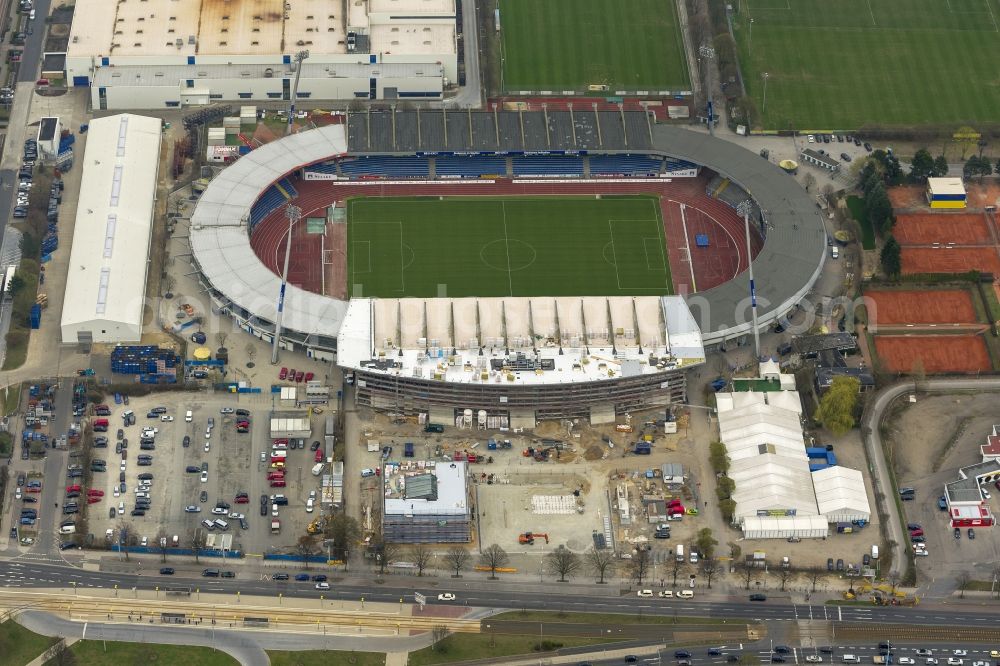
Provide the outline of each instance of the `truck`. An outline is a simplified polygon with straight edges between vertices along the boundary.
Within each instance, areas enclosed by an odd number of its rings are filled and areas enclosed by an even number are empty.
[[[651,455],[651,445],[647,442],[642,441],[635,443],[633,453],[637,455]]]
[[[893,663],[893,659],[891,655],[885,655],[887,656],[879,655],[873,655],[872,660],[873,664],[880,665],[887,665]]]
[[[683,544],[678,544],[676,547],[676,555],[675,557],[677,562],[685,562],[684,548]]]
[[[271,523],[271,533],[276,534],[280,533],[280,520],[276,518],[272,518]]]

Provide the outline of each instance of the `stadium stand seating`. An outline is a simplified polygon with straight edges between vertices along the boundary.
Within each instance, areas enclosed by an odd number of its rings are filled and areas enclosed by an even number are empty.
[[[589,158],[591,175],[598,175],[619,174],[628,176],[647,175],[655,175],[659,173],[663,163],[663,159],[644,155],[591,155]]]
[[[317,173],[334,174],[338,173],[337,163],[332,161],[330,162],[315,164],[304,168],[303,170]]]
[[[429,173],[429,163],[427,158],[415,156],[409,157],[370,156],[341,161],[341,172],[347,176],[362,176],[367,175],[382,176],[390,178],[399,177],[405,178],[420,177],[427,177]]]
[[[289,200],[296,198],[298,194],[295,188],[288,177],[284,177],[278,181],[277,185],[279,190]]]
[[[699,169],[698,165],[684,160],[666,158],[664,166],[664,172],[668,173],[676,170]]]
[[[486,175],[506,175],[506,159],[501,156],[484,156],[480,157],[464,156],[443,156],[435,158],[435,172],[437,176],[455,176],[476,178]]]
[[[511,158],[514,176],[538,176],[583,175],[583,159],[579,157],[541,156],[519,156]]]
[[[250,230],[252,231],[255,226],[272,212],[280,207],[286,201],[285,197],[275,185],[271,185],[251,208],[250,215]]]

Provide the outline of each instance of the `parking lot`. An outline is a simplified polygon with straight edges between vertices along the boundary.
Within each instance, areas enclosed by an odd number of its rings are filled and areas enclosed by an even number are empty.
[[[992,580],[994,562],[1000,561],[1000,540],[996,539],[995,528],[977,528],[975,539],[968,539],[968,529],[962,529],[958,539],[950,526],[947,513],[938,508],[938,499],[944,492],[944,484],[958,480],[958,468],[981,462],[980,448],[996,420],[996,398],[993,394],[919,396],[916,403],[905,402],[892,416],[890,434],[893,461],[900,487],[914,487],[915,500],[902,502],[906,521],[921,525],[929,556],[916,558],[918,570],[931,581],[930,586],[950,590],[954,588],[956,578],[964,572],[976,580]],[[1000,510],[999,493],[989,484],[991,511]]]
[[[112,412],[107,433],[108,447],[95,449],[94,457],[107,460],[107,473],[95,473],[93,487],[105,493],[102,501],[89,505],[89,527],[96,540],[103,539],[108,529],[117,530],[122,519],[132,525],[132,533],[140,542],[144,536],[152,547],[158,534],[164,534],[172,544],[175,535],[180,548],[190,548],[195,529],[232,535],[232,548],[246,553],[289,552],[314,514],[304,510],[310,490],[318,490],[320,478],[309,473],[315,457],[308,447],[287,451],[287,487],[272,489],[265,477],[271,461],[262,459],[261,453],[269,451],[268,418],[271,407],[270,396],[199,395],[166,393],[155,396],[131,398],[128,405],[107,403]],[[289,504],[278,507],[281,534],[271,535],[272,507],[268,501],[266,516],[261,516],[260,496],[276,493],[286,495]],[[148,491],[148,507],[144,515],[132,515],[136,507],[140,473],[153,475]],[[235,424],[236,414],[221,414],[222,408],[249,410],[251,425],[248,433],[238,433]],[[146,427],[155,428],[155,449],[140,450],[141,431]],[[229,525],[226,529],[205,530],[202,521],[220,519]],[[137,424],[123,428],[122,415],[127,410],[134,412]],[[128,443],[121,455],[115,453],[119,427]],[[212,515],[219,502],[228,504],[224,515]],[[139,466],[138,455],[151,455],[151,464]],[[147,416],[153,408],[165,408],[163,415]],[[321,416],[314,419],[314,433],[322,426]],[[214,428],[208,429],[208,419],[214,419]],[[245,501],[237,502],[237,494],[243,494]],[[192,420],[185,420],[189,410]]]

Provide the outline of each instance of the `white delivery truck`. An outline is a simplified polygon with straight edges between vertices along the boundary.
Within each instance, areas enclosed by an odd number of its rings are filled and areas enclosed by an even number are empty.
[[[681,562],[685,562],[684,548],[683,544],[678,544],[676,547],[676,561]]]

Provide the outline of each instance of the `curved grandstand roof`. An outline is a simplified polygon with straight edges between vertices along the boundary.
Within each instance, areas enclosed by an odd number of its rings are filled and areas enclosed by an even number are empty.
[[[760,326],[781,317],[809,292],[822,269],[825,258],[825,229],[821,215],[815,203],[796,181],[770,162],[734,143],[676,127],[658,125],[653,128],[654,150],[673,157],[682,158],[707,167],[727,177],[745,189],[758,204],[768,224],[766,242],[753,263]],[[752,331],[748,282],[742,275],[731,281],[689,297],[688,301],[708,343]]]
[[[631,135],[635,139],[647,130],[653,152],[703,165],[724,175],[745,189],[758,204],[768,224],[766,244],[753,262],[761,326],[785,314],[810,291],[822,268],[825,257],[825,230],[820,212],[808,194],[790,177],[774,165],[737,144],[681,128],[649,124],[640,112],[624,112],[626,126],[633,128]],[[251,248],[247,225],[251,206],[270,185],[291,171],[348,152],[348,141],[344,125],[334,125],[302,132],[256,149],[222,172],[206,189],[192,217],[191,241],[194,257],[206,280],[222,295],[258,317],[274,322],[280,279],[264,265]],[[751,332],[748,282],[743,275],[732,281],[686,298],[701,328],[705,344]],[[304,334],[336,335],[343,320],[347,303],[289,285],[286,298],[284,326]],[[449,145],[435,146],[432,138],[426,137],[422,149],[429,151]],[[352,153],[365,153],[356,146]]]
[[[258,317],[274,323],[277,309],[276,301],[280,288],[280,278],[263,264],[251,247],[247,225],[251,207],[270,185],[294,169],[344,153],[346,149],[346,138],[343,125],[332,125],[301,133],[265,145],[244,156],[214,179],[202,195],[191,218],[191,244],[194,257],[205,279],[222,295]],[[289,284],[286,293],[283,326],[307,334],[335,335],[346,310],[345,302],[306,291]]]

